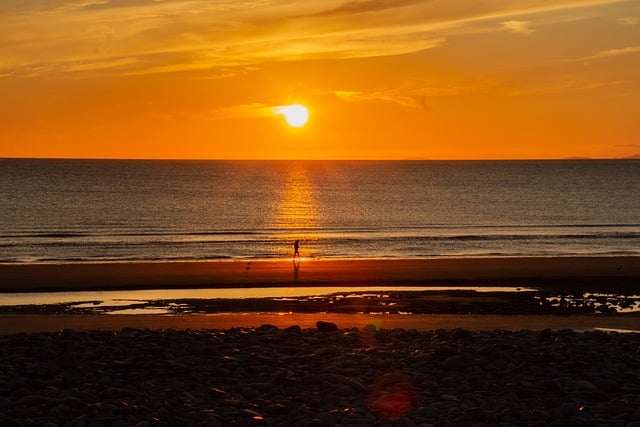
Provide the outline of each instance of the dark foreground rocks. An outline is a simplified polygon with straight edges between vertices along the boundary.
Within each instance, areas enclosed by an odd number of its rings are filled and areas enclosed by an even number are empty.
[[[180,425],[231,426],[273,425],[292,426],[520,426],[640,426],[640,334],[560,331],[470,332],[465,330],[435,331],[356,329],[323,332],[267,325],[254,329],[159,331],[125,329],[119,332],[24,334],[0,336],[0,426],[176,426]]]

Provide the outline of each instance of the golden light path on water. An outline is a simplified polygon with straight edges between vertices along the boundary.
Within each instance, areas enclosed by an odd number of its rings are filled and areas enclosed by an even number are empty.
[[[274,212],[274,216],[269,224],[270,228],[281,231],[280,240],[290,240],[289,244],[284,246],[292,250],[286,255],[291,255],[293,250],[293,241],[297,240],[304,241],[312,238],[310,231],[319,226],[322,220],[314,193],[313,183],[307,168],[302,163],[289,168],[283,171],[284,175]],[[304,248],[300,255],[305,256]]]

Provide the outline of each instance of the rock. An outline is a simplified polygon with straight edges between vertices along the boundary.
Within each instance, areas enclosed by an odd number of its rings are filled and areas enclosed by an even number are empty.
[[[268,405],[265,409],[265,413],[271,415],[282,415],[287,413],[288,412],[287,407],[282,404],[278,403],[276,404],[272,404]]]
[[[293,333],[298,334],[302,332],[302,330],[300,326],[298,325],[293,325],[284,329],[285,332],[289,333]]]
[[[596,386],[592,383],[588,381],[584,380],[575,380],[570,383],[570,384],[574,389],[584,391],[596,391],[598,390]]]
[[[87,416],[83,414],[76,418],[75,418],[66,425],[69,427],[84,427],[86,426]]]
[[[325,427],[334,427],[336,423],[334,416],[328,413],[320,413],[322,414],[318,414],[318,419],[322,422],[322,426]]]
[[[457,339],[465,341],[470,340],[474,337],[471,331],[465,329],[459,328],[452,330],[452,335]]]
[[[384,388],[400,383],[408,383],[409,379],[406,375],[400,372],[391,372],[383,375],[377,378],[375,382],[375,386],[379,388]]]
[[[255,331],[262,332],[268,332],[280,329],[276,326],[271,324],[264,324],[255,329],[257,330]]]
[[[15,405],[34,406],[45,404],[49,402],[49,398],[39,395],[28,395],[22,397],[15,402]]]
[[[338,328],[336,324],[331,322],[317,321],[316,324],[317,330],[320,332],[333,332],[338,330]]]
[[[429,419],[437,419],[441,418],[443,414],[442,410],[436,407],[432,406],[426,406],[418,409],[417,408],[416,414],[420,416]]]
[[[362,383],[356,380],[352,379],[348,379],[348,385],[350,385],[352,389],[359,392],[364,393],[368,392],[368,387]]]
[[[447,358],[444,363],[443,366],[444,369],[450,371],[461,371],[467,369],[472,362],[472,360],[469,356],[458,354],[459,355],[454,355]]]
[[[439,359],[443,359],[443,360],[451,356],[460,354],[459,353],[459,351],[452,347],[448,345],[439,345],[434,348],[434,356]]]

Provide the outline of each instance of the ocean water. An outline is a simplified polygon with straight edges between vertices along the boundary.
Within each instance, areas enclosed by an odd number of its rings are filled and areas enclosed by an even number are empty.
[[[301,256],[311,258],[383,258],[580,255],[640,255],[640,160],[497,161],[443,162],[439,161],[374,162],[354,161],[155,161],[0,159],[0,263],[151,260],[266,259],[291,257],[293,241],[301,240]]]

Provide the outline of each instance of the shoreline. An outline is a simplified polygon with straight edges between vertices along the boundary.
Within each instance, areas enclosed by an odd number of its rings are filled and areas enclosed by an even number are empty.
[[[351,259],[329,260],[302,259],[299,268],[294,268],[291,260],[246,261],[151,262],[0,265],[0,298],[5,293],[186,289],[339,286],[361,287],[374,286],[483,286],[536,287],[547,293],[596,292],[640,294],[640,257],[590,257],[451,258],[409,259]],[[382,328],[443,329],[465,328],[472,330],[564,329],[591,330],[598,328],[640,331],[640,317],[639,313],[619,314],[549,314],[537,309],[519,313],[519,292],[507,292],[499,297],[504,307],[512,307],[508,315],[492,309],[482,314],[455,313],[449,306],[456,300],[462,308],[466,304],[481,306],[485,297],[449,296],[428,297],[429,304],[440,303],[444,310],[433,314],[351,314],[358,311],[322,313],[336,304],[323,305],[315,312],[296,311],[297,307],[271,311],[258,300],[251,311],[246,302],[236,301],[231,311],[221,314],[192,314],[170,315],[138,314],[0,314],[0,334],[67,330],[115,330],[126,328],[159,329],[195,329],[245,327],[257,327],[268,322],[284,327],[296,324],[302,327],[313,327],[316,321],[326,319],[342,327],[362,327],[373,323]]]
[[[379,329],[415,329],[421,331],[463,329],[473,331],[516,330],[526,330],[539,331],[544,329],[586,331],[598,330],[640,333],[640,314],[584,315],[503,315],[481,314],[466,315],[454,314],[413,314],[409,315],[391,314],[291,313],[226,313],[224,314],[184,315],[128,315],[124,314],[102,315],[0,315],[0,336],[18,333],[33,333],[58,332],[63,330],[86,331],[115,331],[127,328],[157,330],[205,330],[239,328],[257,328],[265,324],[285,328],[296,325],[304,329],[315,329],[317,321],[333,322],[341,329],[357,328],[362,329],[368,325],[374,325]]]
[[[563,289],[634,289],[640,282],[640,256],[519,257],[463,258],[371,259],[303,259],[296,269],[291,259],[262,261],[191,261],[40,264],[0,264],[0,293],[15,292],[39,292],[103,290],[186,289],[247,287],[347,285],[351,286],[388,285],[489,285],[532,286]]]

